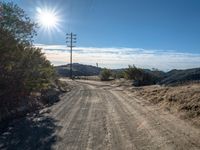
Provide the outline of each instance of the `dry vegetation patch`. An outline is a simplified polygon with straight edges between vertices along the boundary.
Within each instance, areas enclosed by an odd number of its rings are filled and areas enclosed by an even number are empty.
[[[154,104],[157,104],[162,107],[173,112],[179,112],[180,116],[191,121],[196,125],[200,126],[200,84],[186,84],[188,85],[172,86],[174,87],[166,86],[168,87],[156,85],[152,86],[146,86],[138,88],[132,88],[132,92],[137,96],[149,101]]]

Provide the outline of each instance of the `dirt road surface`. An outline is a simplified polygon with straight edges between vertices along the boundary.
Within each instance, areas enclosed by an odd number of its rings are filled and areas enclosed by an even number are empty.
[[[125,93],[120,87],[110,86],[109,84],[92,81],[71,81],[70,84],[74,86],[71,92],[64,94],[59,102],[50,107],[44,109],[37,114],[30,114],[25,118],[17,120],[11,123],[6,131],[0,134],[0,149],[35,149],[79,150],[156,150],[160,149],[165,150],[200,150],[200,130],[191,126],[186,122],[170,114],[169,112],[160,110],[153,106],[149,106],[145,101],[136,99],[130,94]]]

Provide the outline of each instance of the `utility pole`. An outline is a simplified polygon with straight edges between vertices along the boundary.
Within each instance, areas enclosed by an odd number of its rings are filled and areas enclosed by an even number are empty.
[[[72,64],[72,48],[76,46],[73,44],[76,43],[76,34],[71,33],[67,33],[69,34],[66,34],[66,39],[67,47],[70,47],[70,78],[73,79]]]

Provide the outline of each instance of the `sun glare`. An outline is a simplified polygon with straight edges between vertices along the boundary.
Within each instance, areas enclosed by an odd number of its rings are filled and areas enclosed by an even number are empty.
[[[52,10],[48,9],[37,8],[37,21],[40,26],[45,29],[49,30],[58,29],[59,23],[59,18],[56,12]]]

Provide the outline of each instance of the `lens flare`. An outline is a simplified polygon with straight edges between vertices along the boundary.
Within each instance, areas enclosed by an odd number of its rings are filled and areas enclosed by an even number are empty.
[[[39,26],[40,27],[44,30],[46,31],[47,30],[48,32],[55,31],[53,30],[59,31],[60,21],[60,19],[58,13],[53,9],[42,8],[38,7],[37,9],[36,7],[37,15],[37,22]]]

